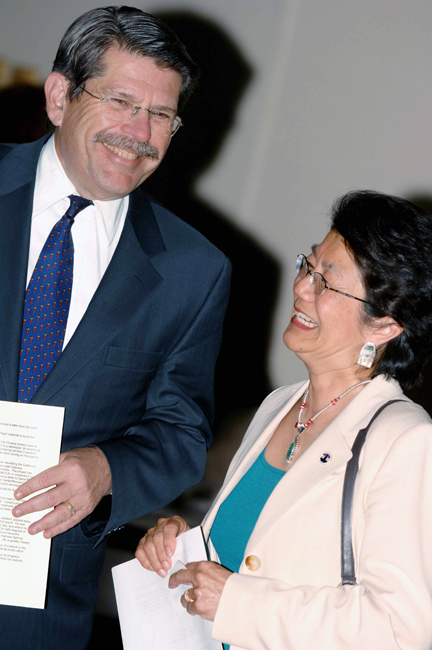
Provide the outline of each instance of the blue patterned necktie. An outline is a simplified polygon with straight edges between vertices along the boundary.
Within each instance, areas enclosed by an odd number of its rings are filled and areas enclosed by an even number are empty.
[[[73,276],[73,264],[74,250],[71,230],[76,214],[94,202],[75,195],[69,195],[70,206],[63,217],[55,224],[42,249],[35,267],[26,292],[20,358],[18,397],[18,402],[29,402],[54,365],[62,350],[70,304]]]

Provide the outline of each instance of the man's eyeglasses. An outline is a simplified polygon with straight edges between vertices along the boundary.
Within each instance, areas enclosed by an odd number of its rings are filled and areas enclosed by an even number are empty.
[[[308,274],[310,274],[310,290],[316,295],[321,297],[327,289],[362,302],[367,304],[371,304],[365,300],[339,290],[333,288],[329,286],[325,278],[319,272],[311,272],[308,261],[305,255],[299,254],[296,261],[296,274],[299,279],[303,279]]]
[[[128,100],[121,98],[110,97],[106,98],[97,97],[81,86],[79,88],[102,103],[104,109],[111,119],[121,122],[127,120],[136,115],[139,110],[144,110],[148,112],[151,126],[156,132],[167,137],[172,137],[182,125],[182,121],[179,116],[175,116],[167,111],[157,109],[135,106]]]

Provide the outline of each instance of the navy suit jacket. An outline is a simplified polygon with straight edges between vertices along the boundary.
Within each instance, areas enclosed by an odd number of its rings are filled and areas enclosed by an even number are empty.
[[[52,646],[66,648],[66,635],[72,634],[71,649],[83,647],[76,635],[77,626],[88,629],[88,614],[92,615],[97,593],[96,584],[103,560],[104,536],[128,521],[166,505],[188,487],[201,479],[211,435],[210,427],[213,415],[213,373],[221,338],[223,317],[228,295],[230,264],[223,254],[198,233],[138,189],[131,194],[126,221],[117,249],[81,322],[51,372],[32,398],[31,403],[66,407],[62,450],[96,444],[107,457],[112,475],[112,502],[106,518],[96,516],[53,540],[46,611],[0,607],[0,638],[9,639],[7,619],[14,620],[8,648],[49,648],[46,638],[39,643],[36,631],[39,618],[45,635],[49,627],[53,632],[60,620],[76,618],[75,628],[61,629]],[[35,174],[44,138],[33,144],[0,146],[0,400],[17,401],[19,359]],[[32,637],[30,646],[16,640],[31,618]],[[64,585],[74,585],[74,593],[68,593]],[[95,594],[88,598],[90,581]]]

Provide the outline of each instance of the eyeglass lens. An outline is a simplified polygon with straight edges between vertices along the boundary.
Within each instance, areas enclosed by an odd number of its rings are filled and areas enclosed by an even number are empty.
[[[173,116],[162,110],[150,109],[136,106],[127,100],[118,98],[109,97],[103,98],[95,95],[80,85],[80,89],[95,99],[99,100],[104,108],[104,111],[109,113],[111,119],[122,122],[136,115],[140,110],[147,111],[153,127],[157,132],[166,136],[173,136],[182,124],[182,119],[178,116]]]
[[[139,108],[135,107],[131,102],[123,101],[121,103],[117,100],[113,98],[107,98],[103,103],[105,111],[109,112],[111,118],[118,121],[123,121],[143,110],[148,111],[153,128],[162,134],[169,135],[176,131],[179,125],[180,119],[176,117],[175,118],[163,112],[155,112],[141,107]]]
[[[312,292],[317,295],[322,295],[325,289],[325,282],[323,277],[318,272],[312,272],[310,279],[310,287]],[[308,265],[306,257],[303,255],[298,255],[297,257],[296,266],[297,278],[302,279],[307,275],[308,271]]]

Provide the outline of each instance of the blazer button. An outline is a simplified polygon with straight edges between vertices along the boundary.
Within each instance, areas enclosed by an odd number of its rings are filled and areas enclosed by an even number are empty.
[[[253,555],[249,555],[245,560],[246,567],[251,571],[258,571],[261,566],[261,562],[260,560],[257,556]]]

